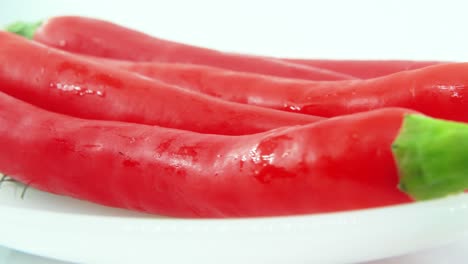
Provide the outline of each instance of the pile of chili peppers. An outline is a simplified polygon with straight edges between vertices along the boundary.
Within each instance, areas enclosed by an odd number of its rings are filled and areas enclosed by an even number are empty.
[[[291,215],[330,212],[385,206],[441,197],[465,191],[468,185],[468,64],[431,61],[351,61],[278,58],[228,53],[160,39],[110,22],[82,17],[60,16],[37,23],[15,23],[0,33],[0,146],[0,171],[20,182],[45,191],[110,206],[175,217],[242,217]]]

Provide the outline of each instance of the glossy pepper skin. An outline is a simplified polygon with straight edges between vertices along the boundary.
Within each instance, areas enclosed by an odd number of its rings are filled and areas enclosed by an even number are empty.
[[[64,16],[50,18],[36,29],[33,38],[37,41],[53,47],[72,52],[95,56],[118,59],[140,61],[174,62],[206,65],[244,72],[252,72],[262,74],[295,78],[317,80],[341,80],[355,78],[348,75],[314,67],[289,62],[278,59],[229,53],[189,45],[156,38],[140,32],[101,20],[81,17]]]
[[[444,64],[449,62],[435,61],[421,61],[399,60],[325,60],[303,59],[284,59],[284,60],[295,63],[302,64],[314,67],[317,67],[351,75],[358,78],[365,79],[374,78],[383,76],[403,71],[418,69],[434,65]]]
[[[200,92],[229,101],[293,112],[328,117],[360,112],[387,107],[401,107],[413,109],[434,117],[457,121],[468,122],[468,74],[468,63],[457,63],[437,65],[416,70],[402,72],[383,77],[365,80],[354,80],[331,82],[317,82],[258,75],[254,74],[234,72],[210,67],[179,64],[141,63],[93,58],[88,59],[131,71],[187,89]]]
[[[409,197],[397,189],[398,177],[390,146],[399,130],[404,114],[412,111],[401,109],[389,109],[335,118],[304,126],[285,127],[258,134],[242,136],[228,136],[204,134],[152,126],[119,122],[81,119],[49,112],[0,93],[0,143],[5,151],[0,151],[0,170],[17,180],[36,188],[57,194],[66,195],[105,205],[164,215],[182,217],[232,217],[286,215],[338,211],[411,202]]]
[[[233,103],[159,82],[111,67],[90,62],[68,53],[50,48],[7,32],[0,32],[0,90],[20,99],[49,110],[83,118],[124,121],[169,127],[206,133],[235,135],[256,133],[283,126],[306,124],[323,119],[318,117],[294,114],[241,104]]]

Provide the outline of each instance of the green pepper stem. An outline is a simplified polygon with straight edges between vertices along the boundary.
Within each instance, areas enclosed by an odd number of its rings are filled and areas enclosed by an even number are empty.
[[[400,189],[416,200],[423,200],[443,197],[452,194],[461,193],[468,188],[468,124],[449,121],[432,118],[421,115],[412,114],[405,116],[399,135],[394,142],[392,147],[393,153],[397,163],[400,177]]]
[[[42,21],[38,21],[40,22],[27,23],[29,22],[16,22],[7,26],[5,30],[19,35],[20,35],[29,39],[32,39],[38,27],[42,26]]]

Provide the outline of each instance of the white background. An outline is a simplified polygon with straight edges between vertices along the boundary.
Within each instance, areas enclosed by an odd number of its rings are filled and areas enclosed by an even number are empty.
[[[468,61],[468,4],[464,1],[414,1],[406,0],[378,1],[363,0],[347,1],[330,0],[316,1],[250,1],[246,0],[228,1],[205,0],[189,1],[176,0],[156,1],[91,1],[87,0],[73,1],[42,0],[38,1],[14,0],[0,0],[0,26],[19,20],[33,21],[54,15],[67,14],[78,14],[98,17],[111,20],[149,33],[160,37],[223,50],[277,56],[324,58],[395,59],[416,59]],[[453,246],[390,260],[379,261],[374,263],[461,263],[468,260],[468,242],[461,242]],[[16,252],[0,249],[0,263],[4,261],[22,263],[29,263],[35,259],[39,263],[50,263]]]
[[[66,1],[50,0],[1,0],[0,5],[0,24],[4,25],[17,20],[37,20],[60,14],[80,14],[110,19],[134,28],[165,38],[226,50],[270,55],[300,57],[343,58],[396,58],[468,60],[467,7],[466,1],[397,0],[383,1],[363,0],[343,1],[333,0],[312,1],[302,0],[275,1],[235,0],[231,1],[215,0],[166,0],[144,1],[139,0],[123,1],[73,0]]]

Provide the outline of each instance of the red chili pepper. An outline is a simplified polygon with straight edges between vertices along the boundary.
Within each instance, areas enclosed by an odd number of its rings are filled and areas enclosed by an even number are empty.
[[[324,118],[296,114],[229,102],[201,94],[185,90],[127,72],[84,60],[76,56],[38,44],[7,32],[0,32],[0,90],[13,96],[49,110],[84,118],[124,121],[162,126],[209,133],[234,135],[255,133],[282,126],[304,124],[314,122]]]
[[[329,117],[371,110],[386,107],[401,107],[413,109],[434,117],[459,121],[468,122],[468,74],[468,63],[448,64],[437,65],[417,70],[403,72],[379,78],[364,80],[353,80],[334,82],[319,82],[290,79],[229,71],[211,67],[179,64],[141,63],[120,61],[97,58],[88,58],[95,61],[139,73],[158,80],[177,85],[186,89],[194,90],[230,101],[299,113]]]
[[[412,70],[439,64],[447,63],[448,62],[434,61],[419,61],[397,60],[324,60],[302,59],[285,59],[286,61],[331,70],[333,71],[351,75],[360,78],[365,79],[379,77],[407,70]]]
[[[56,48],[78,53],[109,58],[140,61],[174,62],[207,65],[238,71],[312,80],[333,80],[356,79],[352,76],[314,67],[288,62],[278,59],[229,53],[183,44],[157,38],[105,21],[88,18],[67,16],[50,18],[42,24],[16,23],[7,29],[33,38],[37,41]]]
[[[401,125],[403,115],[412,111],[401,109],[388,109],[336,118],[305,126],[285,127],[262,133],[244,136],[227,136],[204,134],[146,125],[107,121],[79,119],[46,111],[0,93],[0,143],[4,151],[0,151],[0,171],[32,187],[58,194],[71,196],[101,204],[158,214],[183,217],[218,217],[279,215],[312,213],[363,208],[403,203],[411,201],[408,196],[397,189],[398,180],[397,171],[390,147]]]

